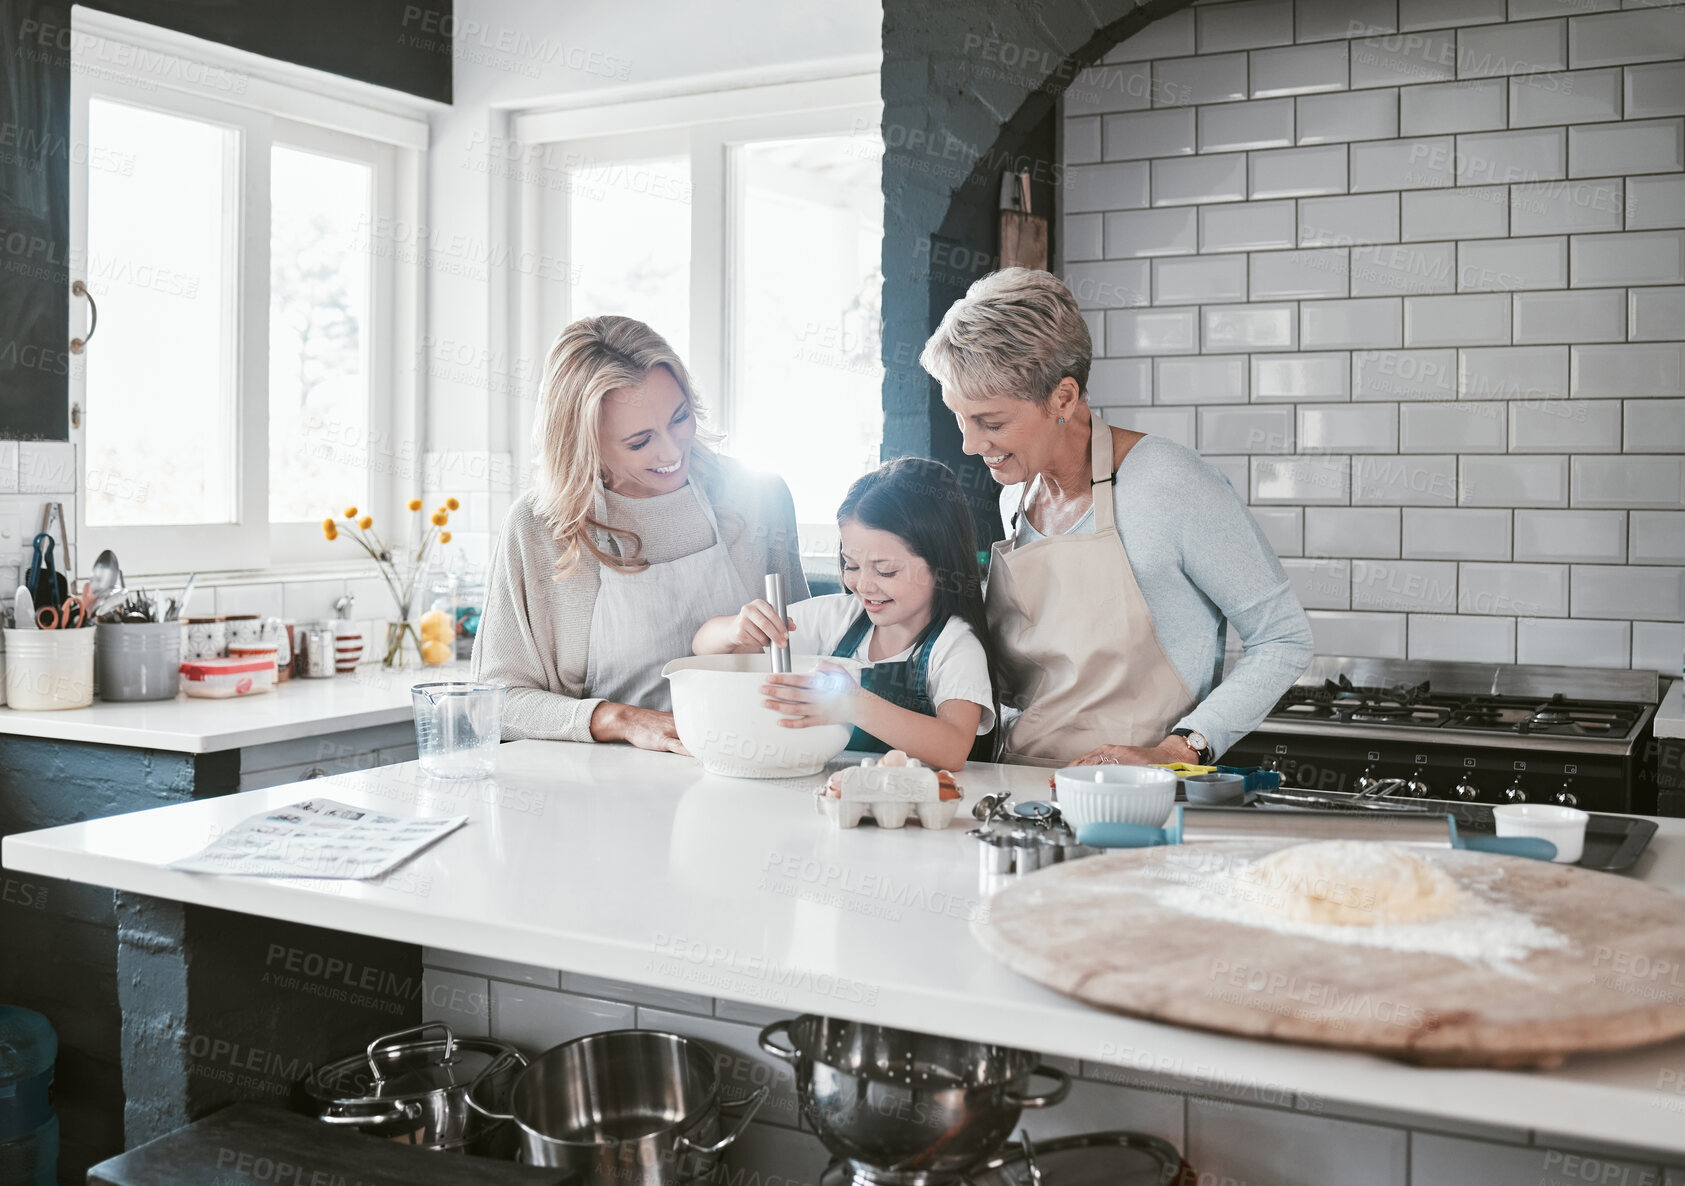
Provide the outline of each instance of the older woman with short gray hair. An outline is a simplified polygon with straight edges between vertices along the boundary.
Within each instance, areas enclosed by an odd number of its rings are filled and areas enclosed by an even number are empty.
[[[1209,763],[1257,725],[1314,654],[1310,626],[1279,561],[1246,507],[1223,477],[1191,450],[1165,438],[1107,426],[1086,399],[1092,349],[1088,328],[1065,284],[1047,272],[1010,267],[979,280],[952,306],[922,352],[920,363],[941,383],[944,402],[958,420],[966,453],[980,456],[1001,486],[1006,538],[993,548],[987,588],[988,617],[1008,683],[1001,700],[1019,713],[1006,724],[1004,760],[1043,765]],[[1235,627],[1244,652],[1228,676],[1223,676],[1226,627]]]

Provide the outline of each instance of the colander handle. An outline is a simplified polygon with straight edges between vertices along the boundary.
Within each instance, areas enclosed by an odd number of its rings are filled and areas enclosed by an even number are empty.
[[[475,1077],[466,1094],[466,1101],[473,1110],[486,1118],[499,1121],[509,1121],[514,1119],[514,1114],[496,1112],[481,1104],[475,1097],[481,1085],[507,1064],[512,1062],[524,1067],[528,1064],[525,1056],[515,1049],[508,1049],[500,1053]]]
[[[788,1029],[795,1019],[782,1019],[769,1024],[760,1031],[758,1043],[764,1051],[788,1063],[794,1064],[799,1059],[799,1053],[793,1046],[786,1048],[773,1041],[774,1036],[781,1035],[789,1041]]]
[[[1043,1108],[1052,1106],[1062,1101],[1070,1091],[1071,1083],[1068,1074],[1058,1069],[1045,1065],[1040,1065],[1031,1072],[1031,1077],[1038,1076],[1054,1080],[1056,1085],[1049,1091],[1040,1095],[1025,1096],[1009,1090],[1004,1094],[1008,1102],[1022,1108]]]
[[[732,1144],[745,1130],[769,1094],[769,1087],[762,1086],[741,1101],[721,1106],[742,1107],[746,1110],[730,1132],[710,1145],[702,1145],[682,1135],[677,1137],[675,1143],[678,1148],[705,1155],[717,1154]]]

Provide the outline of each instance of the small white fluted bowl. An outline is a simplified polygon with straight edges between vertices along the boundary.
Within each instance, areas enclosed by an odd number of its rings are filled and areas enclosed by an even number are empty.
[[[768,655],[750,654],[697,656],[671,661],[662,671],[670,683],[676,729],[683,744],[711,774],[751,778],[785,778],[815,774],[847,746],[852,730],[849,725],[825,725],[798,729],[782,726],[780,714],[765,706],[761,688],[770,673]],[[821,660],[845,669],[833,678],[858,682],[862,665],[851,659],[793,656],[794,674],[809,674]]]
[[[1548,804],[1524,804],[1502,804],[1492,809],[1497,835],[1501,837],[1535,837],[1551,841],[1557,848],[1555,863],[1577,863],[1583,855],[1584,836],[1589,817],[1588,813],[1575,808]]]
[[[1064,768],[1055,773],[1058,804],[1063,817],[1076,828],[1092,823],[1109,822],[1163,827],[1174,808],[1178,777],[1173,771],[1157,767],[1121,765],[1095,765]]]

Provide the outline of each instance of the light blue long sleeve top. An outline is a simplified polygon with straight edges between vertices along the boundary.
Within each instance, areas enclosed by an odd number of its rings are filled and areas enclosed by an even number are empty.
[[[1200,731],[1218,756],[1256,726],[1309,665],[1315,651],[1309,622],[1272,547],[1225,477],[1191,450],[1164,437],[1148,435],[1126,454],[1113,483],[1117,527],[1164,652],[1195,698],[1195,707],[1175,726]],[[1023,515],[1012,525],[1023,487],[1015,485],[1002,490],[1001,506],[1007,537],[1022,545],[1043,537]],[[1244,652],[1226,679],[1223,675],[1226,628],[1232,622]],[[1092,509],[1070,531],[1093,532]]]

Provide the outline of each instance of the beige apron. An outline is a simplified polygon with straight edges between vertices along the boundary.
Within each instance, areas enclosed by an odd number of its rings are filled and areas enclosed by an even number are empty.
[[[1092,416],[1091,455],[1094,486],[1094,531],[1060,534],[1015,547],[1011,538],[994,544],[986,592],[986,608],[1007,685],[1001,701],[1023,710],[1005,731],[1003,762],[1059,767],[1104,744],[1153,747],[1195,706],[1195,699],[1161,647],[1115,522],[1110,430],[1097,414]],[[1031,484],[1026,482],[1018,507],[1021,516]]]
[[[603,564],[589,634],[584,695],[661,711],[672,711],[670,682],[660,674],[669,661],[690,654],[696,630],[711,617],[737,613],[751,597],[720,535],[717,516],[694,479],[689,485],[715,536],[713,545],[688,556],[625,573]],[[595,508],[599,522],[607,520],[607,507],[599,489]],[[604,534],[602,546],[612,546],[612,539]]]

